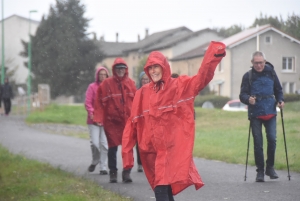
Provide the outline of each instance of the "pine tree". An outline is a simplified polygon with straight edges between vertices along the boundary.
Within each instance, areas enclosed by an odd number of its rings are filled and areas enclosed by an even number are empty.
[[[36,35],[32,37],[32,71],[34,75],[33,84],[33,89],[36,89],[38,83],[49,84],[51,89],[51,97],[54,98],[60,95],[73,95],[82,98],[87,87],[90,82],[94,81],[94,68],[97,62],[100,62],[104,56],[94,42],[87,37],[86,29],[87,29],[89,20],[84,17],[85,10],[85,6],[80,4],[80,1],[76,0],[56,0],[56,5],[50,7],[49,14],[47,17],[43,17],[40,25],[37,30]],[[24,52],[20,53],[24,56],[28,57],[27,50],[28,43],[23,41]]]

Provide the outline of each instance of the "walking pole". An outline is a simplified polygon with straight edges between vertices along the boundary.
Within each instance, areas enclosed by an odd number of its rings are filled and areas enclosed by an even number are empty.
[[[249,149],[250,139],[251,125],[251,120],[248,121],[250,121],[249,126],[249,130],[248,139],[247,148],[246,163],[245,172],[244,181],[246,181],[247,175],[247,169],[248,159]]]
[[[291,178],[289,171],[288,157],[287,152],[286,138],[285,135],[284,123],[283,116],[283,110],[284,109],[280,108],[281,115],[282,125],[284,139],[285,151],[286,155],[286,159],[288,172],[288,177],[290,181],[290,176]]]

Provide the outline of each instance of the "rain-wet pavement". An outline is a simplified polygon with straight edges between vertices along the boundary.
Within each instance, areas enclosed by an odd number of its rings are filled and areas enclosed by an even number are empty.
[[[120,151],[121,147],[119,147],[118,164],[118,183],[110,184],[108,175],[99,175],[98,166],[93,174],[86,171],[91,161],[91,157],[90,144],[89,140],[48,133],[26,125],[21,117],[11,116],[8,117],[0,116],[0,143],[11,152],[24,155],[29,158],[48,163],[54,166],[83,177],[93,180],[104,188],[124,196],[132,198],[136,201],[155,201],[154,194],[149,185],[143,173],[138,173],[136,165],[132,170],[132,175],[133,183],[126,184],[122,183],[121,178],[122,167]],[[270,181],[269,177],[265,177],[265,182],[259,183],[255,182],[255,167],[248,165],[247,181],[244,181],[245,165],[231,164],[218,161],[194,158],[196,166],[206,186],[197,191],[192,186],[175,196],[175,201],[219,201],[223,200],[242,201],[300,201],[300,173],[290,172],[291,180],[289,181],[287,177],[287,171],[277,171],[279,179]]]

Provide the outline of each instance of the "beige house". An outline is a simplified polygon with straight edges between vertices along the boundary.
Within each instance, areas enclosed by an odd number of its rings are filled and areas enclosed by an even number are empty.
[[[227,46],[226,51],[226,55],[216,69],[214,78],[209,85],[211,90],[215,91],[216,94],[229,97],[232,99],[239,99],[240,88],[242,77],[251,67],[251,56],[254,51],[258,50],[264,52],[269,62],[273,64],[276,72],[282,84],[284,93],[294,93],[300,89],[300,41],[268,25],[248,29],[236,34],[221,41]],[[176,66],[177,71],[181,74],[193,75],[197,71],[204,54],[206,46],[200,46],[194,50],[179,56],[172,59],[173,67]]]
[[[209,41],[214,40],[218,40],[223,39],[216,32],[210,29],[205,29],[195,32],[185,27],[181,27],[173,29],[155,33],[148,35],[148,31],[146,29],[146,35],[144,39],[132,44],[128,43],[121,43],[115,42],[115,47],[111,47],[113,50],[119,53],[114,55],[107,51],[104,47],[111,45],[107,42],[101,41],[99,43],[100,47],[104,52],[107,56],[100,64],[104,65],[109,63],[108,67],[110,67],[114,59],[118,56],[123,58],[127,63],[129,67],[129,76],[134,79],[137,79],[137,75],[138,67],[140,62],[143,58],[148,56],[150,52],[155,51],[159,51],[163,53],[169,60],[175,57],[193,49],[200,45],[206,44]],[[170,61],[170,65],[173,71],[173,64],[171,60]],[[124,47],[128,45],[128,48]],[[119,48],[117,51],[115,48]]]
[[[25,84],[27,80],[28,74],[28,70],[24,63],[29,59],[20,56],[20,52],[24,51],[24,48],[20,40],[29,41],[29,22],[30,24],[30,31],[31,35],[35,35],[35,33],[39,25],[39,22],[33,20],[29,21],[29,19],[16,15],[11,16],[4,19],[4,33],[5,65],[7,68],[7,73],[14,71],[13,75],[10,79],[14,80],[18,84]],[[0,36],[2,39],[2,31],[1,29]],[[0,44],[1,48],[2,46],[2,41],[1,39]],[[0,26],[2,29],[2,20]],[[0,50],[1,54],[2,54],[2,47]],[[0,59],[2,64],[2,56]]]

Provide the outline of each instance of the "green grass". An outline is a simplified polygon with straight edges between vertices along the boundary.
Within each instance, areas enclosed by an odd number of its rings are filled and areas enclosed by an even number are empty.
[[[245,164],[246,158],[247,146],[249,130],[249,123],[246,112],[231,112],[215,109],[215,110],[196,108],[196,133],[195,140],[194,155],[198,157],[223,161],[230,163]],[[300,142],[300,114],[299,116],[300,108],[300,102],[294,102],[290,103],[286,103],[286,106],[283,111],[287,147],[290,170],[300,172],[300,155],[298,154],[300,150],[299,146]],[[276,169],[287,169],[282,125],[280,112],[278,113],[277,120],[277,144],[275,164]],[[252,134],[250,135],[249,158],[249,164],[254,165],[253,141]],[[264,130],[263,128],[264,142],[264,151],[266,157],[266,139]]]
[[[230,163],[245,164],[249,127],[249,123],[246,112],[230,112],[217,109],[208,109],[196,108],[196,127],[194,155],[198,157],[223,161]],[[285,104],[284,112],[284,121],[290,170],[300,172],[300,155],[298,154],[300,150],[299,146],[300,142],[300,102],[291,102]],[[83,106],[65,106],[51,105],[42,112],[35,112],[29,115],[26,121],[32,123],[48,122],[49,123],[64,123],[85,125],[86,112]],[[286,161],[282,127],[280,113],[278,113],[277,120],[277,145],[275,165],[277,169],[286,169]],[[254,165],[253,148],[253,140],[251,134],[250,138],[249,159],[249,164]],[[264,138],[264,148],[266,148],[266,138]]]
[[[60,123],[69,124],[86,125],[86,118],[87,114],[84,105],[79,106],[75,106],[57,105],[53,104],[46,107],[44,111],[36,111],[32,113],[26,118],[26,122],[29,123]]]
[[[53,168],[48,164],[43,164],[36,161],[27,159],[21,155],[13,155],[1,146],[0,147],[0,200],[25,201],[40,201],[44,200],[51,201],[97,201],[101,200],[104,201],[109,200],[113,201],[130,200],[130,199],[122,197],[109,191],[105,190],[97,184],[92,181],[77,177],[74,176],[57,168]]]

